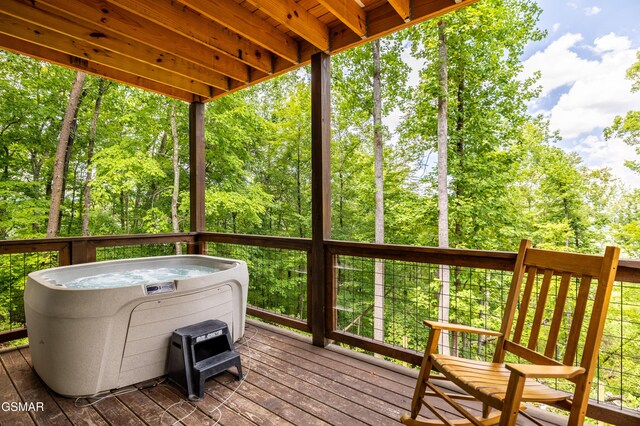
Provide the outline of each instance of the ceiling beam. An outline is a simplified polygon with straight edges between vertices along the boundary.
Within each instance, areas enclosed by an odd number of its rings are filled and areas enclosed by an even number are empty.
[[[136,21],[149,20],[171,31],[215,49],[229,56],[265,72],[271,72],[272,66],[272,56],[269,50],[264,48],[263,44],[257,44],[246,38],[242,37],[220,24],[198,14],[175,1],[161,0],[110,0],[107,4],[112,3],[138,16],[133,23],[128,21],[127,25],[138,25]]]
[[[129,73],[136,75],[198,95],[209,98],[213,92],[213,87],[203,83],[195,81],[157,67],[129,58],[125,56],[80,40],[75,40],[61,33],[0,13],[0,33],[43,46],[86,60],[94,62]]]
[[[210,46],[169,30],[151,21],[141,18],[126,10],[102,0],[40,0],[36,4],[45,5],[95,25],[100,31],[109,30],[119,34],[131,37],[140,42],[166,51],[196,64],[221,73],[239,81],[246,82],[249,78],[249,69],[247,64],[242,62],[238,58],[214,49]],[[265,66],[271,62],[265,61]]]
[[[69,16],[43,5],[28,3],[18,0],[3,0],[0,4],[0,10],[6,14],[33,23],[94,45],[101,48],[105,48],[131,58],[152,64],[158,67],[224,90],[229,89],[229,82],[227,77],[217,72],[192,63],[161,50],[139,43],[134,40],[106,30],[100,31],[92,25],[86,26],[85,22]]]
[[[357,4],[355,0],[317,0],[322,5],[332,14],[342,22],[361,38],[365,38],[367,34],[366,12]]]
[[[329,35],[329,31],[326,25],[321,22],[299,4],[292,0],[249,0],[254,4],[263,12],[301,37],[322,51],[328,52],[330,47]]]
[[[409,22],[411,18],[411,9],[410,0],[388,0],[388,1],[404,22]]]
[[[0,33],[0,48],[37,59],[65,67],[71,68],[139,88],[188,102],[194,101],[194,95],[189,92],[169,86],[112,68],[70,55],[23,40],[22,40]],[[221,90],[215,88],[214,92],[218,97],[222,94]]]
[[[299,49],[296,41],[240,5],[231,0],[181,0],[185,4],[206,17],[223,25],[242,36],[258,44],[293,63],[299,63]],[[116,0],[119,1],[128,2],[132,0]]]
[[[407,22],[403,21],[395,10],[388,2],[374,9],[367,11],[368,21],[368,27],[367,42],[376,39],[416,24],[473,4],[480,0],[464,0],[460,3],[456,0],[413,0],[413,8],[411,20]],[[331,53],[333,54],[341,52],[363,43],[362,40],[344,25],[344,23],[332,28],[332,44]],[[301,51],[301,61],[306,64],[317,50],[314,46],[305,46]]]
[[[480,0],[464,0],[459,3],[454,0],[414,0],[413,19],[409,22],[403,22],[396,11],[388,2],[374,9],[367,11],[368,27],[367,41],[373,40],[423,21],[433,18],[479,1]],[[331,28],[332,34],[332,54],[338,53],[361,44],[364,41],[343,23]],[[275,66],[273,76],[259,78],[251,81],[248,86],[264,81],[271,77],[286,73],[310,63],[311,56],[319,51],[316,47],[304,42],[301,49],[301,62],[293,67],[280,63]],[[204,100],[207,102],[225,95],[225,92]],[[228,93],[236,91],[232,88]]]

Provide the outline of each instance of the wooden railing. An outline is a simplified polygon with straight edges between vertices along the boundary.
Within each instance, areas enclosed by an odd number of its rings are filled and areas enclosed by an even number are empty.
[[[328,240],[324,241],[325,280],[321,283],[312,269],[312,245],[310,239],[291,238],[199,232],[200,233],[82,237],[10,241],[0,241],[0,255],[10,255],[49,252],[57,253],[58,266],[98,261],[104,258],[166,254],[161,250],[157,253],[147,253],[143,250],[126,253],[104,254],[105,250],[127,247],[163,247],[181,243],[187,253],[219,255],[218,251],[234,247],[264,251],[274,250],[288,256],[297,254],[305,265],[297,266],[295,271],[288,271],[307,280],[303,289],[307,312],[292,314],[276,312],[269,306],[252,305],[248,309],[248,314],[278,324],[318,335],[318,330],[324,330],[323,334],[315,337],[314,341],[330,340],[380,354],[401,361],[419,365],[421,358],[421,349],[394,342],[380,341],[353,331],[352,323],[362,320],[368,308],[363,308],[361,312],[353,312],[346,320],[350,325],[340,324],[338,299],[345,291],[341,286],[340,270],[350,269],[339,262],[358,259],[367,264],[378,261],[407,263],[411,268],[447,265],[460,271],[486,270],[494,275],[509,274],[515,262],[515,253],[472,250],[442,249],[410,246],[370,244]],[[589,407],[588,416],[594,419],[621,424],[628,424],[640,422],[640,413],[599,403],[592,403]],[[618,268],[617,281],[633,286],[633,292],[640,290],[640,261],[622,260]],[[26,328],[18,328],[0,333],[0,343],[27,337]],[[323,315],[313,315],[313,289],[318,294],[323,292],[325,301]],[[249,287],[261,285],[253,282]]]

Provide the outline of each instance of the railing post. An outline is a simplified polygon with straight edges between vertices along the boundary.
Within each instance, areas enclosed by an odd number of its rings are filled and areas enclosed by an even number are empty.
[[[199,232],[194,235],[192,242],[187,243],[187,254],[198,254],[207,255],[207,241],[202,241],[200,237],[200,233]]]
[[[70,257],[72,265],[85,263],[96,262],[96,245],[88,240],[75,240],[70,243],[71,251],[71,255]]]
[[[58,266],[66,266],[71,265],[72,260],[71,257],[72,250],[72,246],[71,242],[68,242],[64,247],[59,250],[58,259]]]
[[[206,230],[205,201],[205,131],[204,127],[205,105],[201,102],[193,102],[189,105],[189,152],[190,174],[190,232],[201,232]],[[204,253],[197,237],[195,239],[195,246],[189,248],[189,253],[194,254],[199,254]]]
[[[327,314],[333,312],[333,306],[326,305],[331,299],[326,298],[327,286],[327,277],[324,240],[329,239],[331,235],[331,205],[330,184],[331,180],[330,157],[330,56],[322,52],[314,54],[311,58],[311,113],[312,197],[312,213],[311,296],[312,301],[311,322],[313,344],[317,346],[325,346],[329,343],[326,338],[328,318]]]

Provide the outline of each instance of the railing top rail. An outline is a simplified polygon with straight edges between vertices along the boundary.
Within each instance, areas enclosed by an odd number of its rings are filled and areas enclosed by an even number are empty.
[[[66,244],[77,242],[88,242],[95,246],[106,246],[129,245],[154,242],[160,243],[204,241],[306,251],[311,251],[311,239],[303,238],[208,232],[191,232],[183,233],[145,234],[65,237],[22,240],[0,240],[0,254],[19,253],[33,251],[53,251],[62,250]],[[389,244],[380,244],[331,240],[325,240],[325,244],[331,254],[337,254],[405,261],[512,271],[516,256],[515,252],[457,249]],[[640,283],[640,260],[622,259],[619,264],[615,280],[632,283]]]
[[[246,234],[233,234],[210,232],[200,232],[197,237],[202,241],[256,246],[265,247],[286,249],[307,251],[311,251],[311,239],[305,238],[269,236]]]
[[[517,253],[513,252],[442,248],[432,247],[385,244],[368,243],[327,240],[325,243],[331,254],[337,254],[386,259],[412,262],[437,264],[509,271],[513,271],[515,261]],[[640,260],[622,259],[619,263],[616,277],[617,281],[636,283],[640,283]]]
[[[5,246],[18,246],[43,245],[56,243],[60,244],[78,241],[102,242],[117,241],[118,243],[127,242],[133,242],[142,240],[147,243],[150,240],[167,240],[168,242],[183,241],[189,241],[194,239],[199,234],[193,231],[188,233],[173,233],[151,234],[136,234],[114,235],[88,236],[57,237],[53,238],[44,238],[21,240],[0,240],[0,247]]]

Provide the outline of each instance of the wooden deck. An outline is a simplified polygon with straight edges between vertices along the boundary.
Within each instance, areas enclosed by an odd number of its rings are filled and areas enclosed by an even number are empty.
[[[0,402],[5,403],[0,411],[0,425],[169,425],[188,415],[181,423],[188,425],[268,425],[384,425],[399,424],[398,418],[409,410],[416,372],[375,359],[372,364],[357,356],[349,356],[350,351],[324,349],[312,346],[307,338],[251,322],[246,331],[247,345],[238,346],[247,379],[238,387],[238,382],[232,374],[224,373],[207,381],[205,399],[195,403],[188,402],[177,388],[164,382],[153,387],[140,386],[130,388],[131,392],[113,395],[100,401],[83,399],[77,401],[57,395],[46,387],[32,370],[29,348],[22,348],[0,354]],[[22,411],[5,410],[10,402],[43,402],[42,410]],[[553,425],[562,423],[544,415],[543,424]],[[534,424],[520,416],[519,424],[525,425]]]

